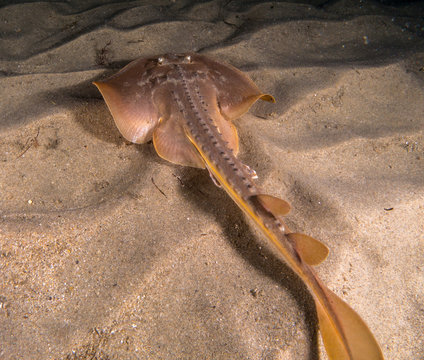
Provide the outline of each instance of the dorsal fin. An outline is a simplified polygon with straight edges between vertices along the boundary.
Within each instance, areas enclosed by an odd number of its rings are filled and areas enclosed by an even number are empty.
[[[254,195],[263,207],[277,218],[281,218],[283,216],[287,215],[290,211],[290,204],[284,200],[270,195],[264,194],[260,194],[258,195]]]
[[[303,261],[310,265],[317,265],[326,259],[329,253],[329,250],[327,246],[318,240],[310,236],[304,234],[298,233],[290,233],[286,235],[289,239],[295,243],[295,247]]]
[[[327,304],[322,304],[319,300],[315,299],[321,335],[329,358],[331,360],[384,360],[381,350],[375,338],[365,323],[357,313],[346,303],[326,287],[322,286],[326,299]]]

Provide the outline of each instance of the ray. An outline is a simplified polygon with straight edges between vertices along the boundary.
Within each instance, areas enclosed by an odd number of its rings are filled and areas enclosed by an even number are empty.
[[[244,213],[257,225],[267,239],[275,246],[282,258],[304,282],[310,291],[315,302],[320,331],[328,357],[333,360],[377,360],[384,359],[381,350],[371,331],[357,313],[323,284],[312,267],[324,261],[329,251],[326,245],[308,235],[292,232],[283,221],[291,206],[284,200],[265,194],[255,182],[256,173],[238,159],[238,135],[232,121],[242,115],[259,99],[275,102],[272,96],[264,93],[240,70],[200,54],[168,54],[144,59],[135,60],[107,80],[94,82],[102,94],[119,130],[126,139],[135,143],[144,143],[152,139],[157,153],[163,158],[176,164],[201,168],[207,168],[214,182],[227,192]]]

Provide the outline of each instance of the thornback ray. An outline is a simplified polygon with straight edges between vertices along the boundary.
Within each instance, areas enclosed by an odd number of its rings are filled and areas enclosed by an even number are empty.
[[[275,102],[272,96],[264,93],[243,73],[232,66],[198,54],[169,54],[145,59],[136,60],[108,79],[95,82],[103,96],[122,135],[131,142],[142,143],[153,139],[155,148],[160,156],[174,163],[197,167],[206,167],[215,183],[227,192],[244,213],[257,225],[267,239],[272,243],[288,266],[301,278],[310,291],[315,302],[320,332],[328,357],[332,360],[382,360],[383,356],[377,341],[365,323],[355,311],[321,282],[312,266],[321,263],[327,256],[329,251],[326,245],[308,235],[291,232],[282,219],[290,211],[290,205],[284,200],[265,194],[255,182],[256,173],[238,159],[238,136],[232,121],[246,112],[257,99]]]

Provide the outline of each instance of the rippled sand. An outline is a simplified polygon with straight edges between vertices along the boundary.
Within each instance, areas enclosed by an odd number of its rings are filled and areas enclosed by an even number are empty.
[[[151,145],[131,145],[122,139],[92,81],[107,76],[137,57],[173,52],[198,51],[233,64],[249,74],[262,89],[276,96],[277,104],[258,104],[236,123],[240,134],[242,160],[256,170],[266,191],[289,200],[294,208],[287,220],[291,228],[314,236],[329,245],[330,257],[316,269],[325,283],[358,311],[375,334],[387,359],[419,359],[424,357],[424,134],[424,27],[421,3],[397,7],[371,1],[327,1],[322,7],[298,3],[241,1],[150,1],[116,2],[94,1],[30,2],[0,7],[0,358],[14,359],[327,359],[317,336],[317,321],[310,295],[288,269],[277,260],[264,241],[222,190],[216,188],[205,171],[175,166],[160,159]]]

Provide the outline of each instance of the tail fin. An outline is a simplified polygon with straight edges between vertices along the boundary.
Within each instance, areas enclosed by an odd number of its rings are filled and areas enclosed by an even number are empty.
[[[382,360],[384,359],[380,348],[375,338],[365,323],[357,313],[346,303],[335,294],[327,288],[323,286],[322,288],[328,302],[327,304],[322,304],[315,298],[319,322],[320,331],[329,359],[334,360]]]

